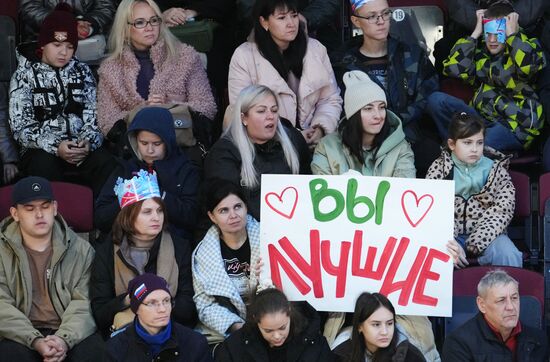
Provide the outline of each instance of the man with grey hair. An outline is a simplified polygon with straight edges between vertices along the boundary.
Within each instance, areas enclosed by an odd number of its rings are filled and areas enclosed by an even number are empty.
[[[505,362],[510,361],[527,362],[548,360],[548,351],[547,340],[544,332],[522,324],[519,320],[520,310],[520,296],[517,281],[502,270],[497,269],[488,272],[480,281],[477,288],[478,294],[476,302],[480,313],[455,330],[446,338],[443,349],[443,358],[444,362],[487,361],[494,361]]]

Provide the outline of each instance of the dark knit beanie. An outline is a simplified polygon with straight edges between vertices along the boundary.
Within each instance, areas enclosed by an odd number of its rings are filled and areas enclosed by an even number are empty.
[[[54,42],[63,42],[67,41],[71,43],[76,51],[78,44],[77,22],[75,16],[73,15],[71,6],[65,3],[59,3],[49,15],[47,15],[40,29],[40,32],[38,38],[38,48],[43,47],[49,43]]]
[[[145,273],[138,276],[131,280],[128,285],[128,293],[130,300],[130,307],[133,312],[136,313],[140,305],[147,296],[151,293],[156,290],[165,290],[170,296],[170,291],[167,283],[165,279],[161,277],[151,273]]]

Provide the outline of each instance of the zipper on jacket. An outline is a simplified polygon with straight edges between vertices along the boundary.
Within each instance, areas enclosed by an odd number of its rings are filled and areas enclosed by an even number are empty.
[[[60,87],[61,93],[63,94],[64,98],[63,106],[62,110],[64,110],[66,103],[68,99],[68,95],[65,93],[66,91],[60,75],[60,70],[56,68],[56,76],[58,80]],[[67,135],[69,140],[72,139],[71,129],[70,126],[70,122],[68,118],[64,118],[64,119],[66,126]]]
[[[61,321],[62,313],[61,316],[55,307],[55,306],[53,302],[52,295],[52,285],[55,292],[55,294],[59,302],[63,309],[63,312],[66,310],[67,306],[65,306],[57,289],[55,286],[54,278],[55,272],[58,266],[62,261],[67,251],[66,247],[64,251],[62,254],[59,259],[59,262],[52,266],[51,271],[50,278],[48,284],[48,292],[50,300],[53,306],[56,313],[60,319]]]

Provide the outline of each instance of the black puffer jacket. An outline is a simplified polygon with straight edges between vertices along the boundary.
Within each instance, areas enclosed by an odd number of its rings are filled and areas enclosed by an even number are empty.
[[[205,161],[205,168],[204,170],[206,179],[219,178],[230,181],[238,185],[241,184],[241,158],[238,149],[230,139],[226,137],[221,137],[214,145],[210,151]],[[258,175],[267,174],[292,174],[291,170],[286,161],[281,144],[277,141],[272,140],[264,144],[255,146],[256,155],[253,163]],[[293,144],[298,156],[300,164],[300,174],[310,174],[311,154],[303,137],[295,128],[286,127],[287,133]],[[248,200],[248,211],[256,220],[260,220],[260,205],[261,187],[251,188],[244,187],[244,191]]]
[[[21,21],[25,28],[24,32],[28,40],[36,36],[46,16],[61,2],[67,2],[74,10],[75,15],[92,24],[93,30],[92,35],[99,34],[106,34],[111,27],[115,12],[114,0],[73,0],[69,1],[53,0],[20,0],[20,6],[19,13]]]
[[[161,347],[161,351],[158,356],[153,360],[156,362],[208,362],[212,361],[211,354],[204,336],[192,330],[177,323],[172,322],[170,339]],[[125,330],[107,341],[108,361],[125,362],[150,362],[152,359],[150,349],[144,340],[139,337],[135,330],[134,323]]]
[[[293,304],[293,308],[298,308],[308,323],[303,330],[285,342],[286,346],[286,355],[285,362],[331,362],[336,360],[334,355],[331,351],[325,338],[320,333],[320,321],[317,313],[308,303]],[[222,343],[215,351],[215,361],[222,362],[265,362],[270,361],[268,351],[268,347],[256,325],[245,324],[241,329],[235,332]]]
[[[482,314],[478,313],[479,314],[452,332],[445,340],[443,349],[442,360],[446,362],[462,362],[466,361],[477,362],[512,362],[513,358],[512,354],[508,347],[498,340],[495,334],[486,323]],[[539,362],[548,361],[548,343],[544,332],[522,324],[520,333],[517,338],[517,348],[516,352],[517,362]]]

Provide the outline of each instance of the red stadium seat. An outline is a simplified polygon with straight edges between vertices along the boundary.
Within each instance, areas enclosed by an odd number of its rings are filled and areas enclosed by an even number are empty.
[[[75,231],[81,233],[86,233],[93,230],[93,197],[92,190],[85,186],[63,182],[51,182],[54,195],[58,204],[58,211],[63,217],[71,228]],[[0,187],[0,219],[9,216],[9,208],[11,205],[11,197],[13,185]]]

